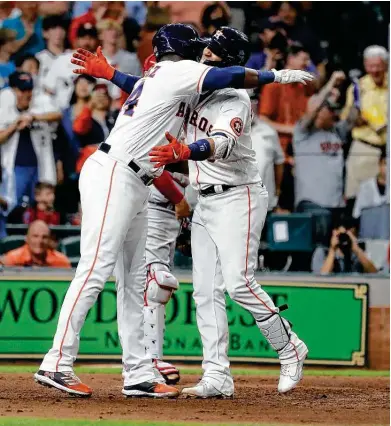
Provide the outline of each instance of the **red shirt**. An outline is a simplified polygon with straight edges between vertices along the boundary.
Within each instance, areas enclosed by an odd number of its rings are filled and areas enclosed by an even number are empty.
[[[77,36],[77,32],[80,26],[81,26],[88,23],[92,25],[92,26],[96,26],[96,20],[92,10],[89,10],[88,12],[80,16],[73,19],[70,26],[68,33],[68,38],[73,48],[77,48],[75,47],[75,43]]]
[[[44,211],[29,206],[23,214],[23,224],[29,224],[36,220],[41,220],[50,225],[60,225],[60,216],[59,212],[53,211]]]

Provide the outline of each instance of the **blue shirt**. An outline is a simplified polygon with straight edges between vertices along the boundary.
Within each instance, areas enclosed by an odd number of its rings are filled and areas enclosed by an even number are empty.
[[[9,61],[9,62],[1,64],[0,65],[0,90],[6,87],[8,87],[8,76],[16,70],[15,64],[13,62]]]
[[[33,54],[34,55],[39,52],[45,48],[45,44],[43,36],[42,22],[42,18],[38,17],[34,25],[34,32],[28,41],[14,56],[17,55]],[[8,28],[16,31],[16,39],[18,40],[22,39],[25,35],[25,29],[20,16],[15,18],[8,18],[3,21],[3,28]]]
[[[38,163],[36,154],[33,146],[31,137],[30,128],[26,128],[19,132],[19,138],[17,150],[15,158],[15,166],[30,167],[37,167]]]
[[[256,53],[252,53],[248,61],[245,66],[249,68],[257,70],[261,70],[265,65],[266,61],[266,54],[263,52],[254,52]]]

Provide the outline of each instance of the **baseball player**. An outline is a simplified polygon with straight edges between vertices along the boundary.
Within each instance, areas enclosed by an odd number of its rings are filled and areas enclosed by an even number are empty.
[[[268,205],[268,193],[260,178],[251,140],[251,104],[247,92],[242,90],[226,89],[201,94],[186,124],[187,146],[167,132],[168,145],[155,147],[149,155],[157,167],[189,159],[190,182],[199,192],[199,199],[193,215],[191,241],[192,245],[194,297],[197,311],[197,322],[203,344],[204,355],[203,366],[204,374],[202,380],[193,387],[183,389],[183,395],[203,398],[214,397],[231,397],[235,391],[229,367],[228,351],[228,325],[225,303],[225,289],[230,297],[252,314],[258,327],[269,343],[277,351],[281,364],[278,392],[284,393],[294,388],[302,378],[303,363],[308,351],[307,347],[292,330],[288,321],[282,318],[272,300],[256,281],[254,275],[259,243]],[[224,26],[214,33],[203,53],[201,63],[224,67],[246,63],[249,53],[248,39],[242,32]],[[199,151],[194,156],[193,145],[199,146]]]
[[[260,72],[240,67],[221,69],[194,62],[200,50],[200,40],[197,33],[191,26],[180,24],[170,24],[161,28],[153,38],[154,51],[158,62],[145,77],[139,78],[121,73],[109,65],[99,47],[96,55],[79,48],[72,62],[82,68],[74,70],[76,74],[89,74],[95,77],[109,80],[125,91],[131,94],[125,103],[108,138],[85,163],[81,172],[79,184],[83,214],[81,233],[81,257],[73,280],[64,299],[52,348],[47,353],[35,378],[40,383],[80,396],[91,396],[92,390],[73,373],[73,364],[78,352],[80,332],[88,312],[116,267],[125,276],[121,286],[117,287],[117,312],[119,335],[123,351],[123,371],[124,385],[122,393],[127,396],[173,397],[179,394],[177,389],[157,381],[151,360],[145,354],[143,326],[143,300],[146,268],[144,259],[147,230],[147,204],[152,180],[161,174],[162,169],[156,169],[149,160],[149,153],[154,146],[165,143],[164,130],[177,135],[182,126],[184,118],[177,105],[187,105],[193,94],[230,87],[251,88],[274,81],[285,83],[312,80],[312,76],[302,71],[288,70],[269,72]],[[162,293],[171,291],[166,284],[172,277],[164,271],[157,271],[153,279],[156,283],[157,298],[164,297]],[[194,151],[200,153],[201,145],[195,143]]]
[[[184,196],[185,189],[189,184],[187,165],[185,171],[182,164],[172,164],[167,167],[165,171],[169,171],[175,184],[174,188],[169,182],[161,183],[162,178],[159,179],[160,186],[155,184],[150,186],[151,192],[148,204],[148,227],[146,245],[147,278],[144,301],[144,330],[146,349],[155,366],[168,384],[176,384],[180,378],[179,369],[167,362],[163,361],[163,352],[165,321],[165,304],[170,300],[171,292],[163,292],[164,297],[156,299],[160,294],[153,278],[158,271],[164,271],[171,276],[170,270],[173,262],[176,240],[181,227],[178,220],[190,215],[190,208]],[[144,63],[144,74],[156,64],[156,58],[151,54]],[[166,280],[166,285],[172,292],[178,289],[179,283],[173,275],[172,278]],[[167,191],[171,185],[171,190]]]

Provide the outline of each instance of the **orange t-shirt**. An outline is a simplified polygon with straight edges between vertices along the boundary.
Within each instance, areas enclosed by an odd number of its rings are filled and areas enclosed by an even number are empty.
[[[6,253],[3,257],[3,262],[5,266],[35,266],[61,268],[71,268],[71,264],[68,258],[63,254],[55,250],[48,250],[46,258],[43,262],[33,260],[27,243],[21,247],[10,251]]]
[[[308,100],[313,91],[312,87],[303,85],[299,83],[289,84],[284,85],[277,83],[272,83],[264,86],[260,95],[259,110],[259,114],[267,117],[271,120],[282,124],[293,125],[303,116],[306,110]],[[293,136],[289,134],[279,133],[280,142],[285,154]]]

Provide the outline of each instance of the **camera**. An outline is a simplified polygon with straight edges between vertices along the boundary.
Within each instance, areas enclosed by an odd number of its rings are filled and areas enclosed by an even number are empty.
[[[340,233],[338,238],[339,240],[338,247],[343,251],[351,251],[352,247],[352,241],[349,235],[345,232],[341,233]]]

